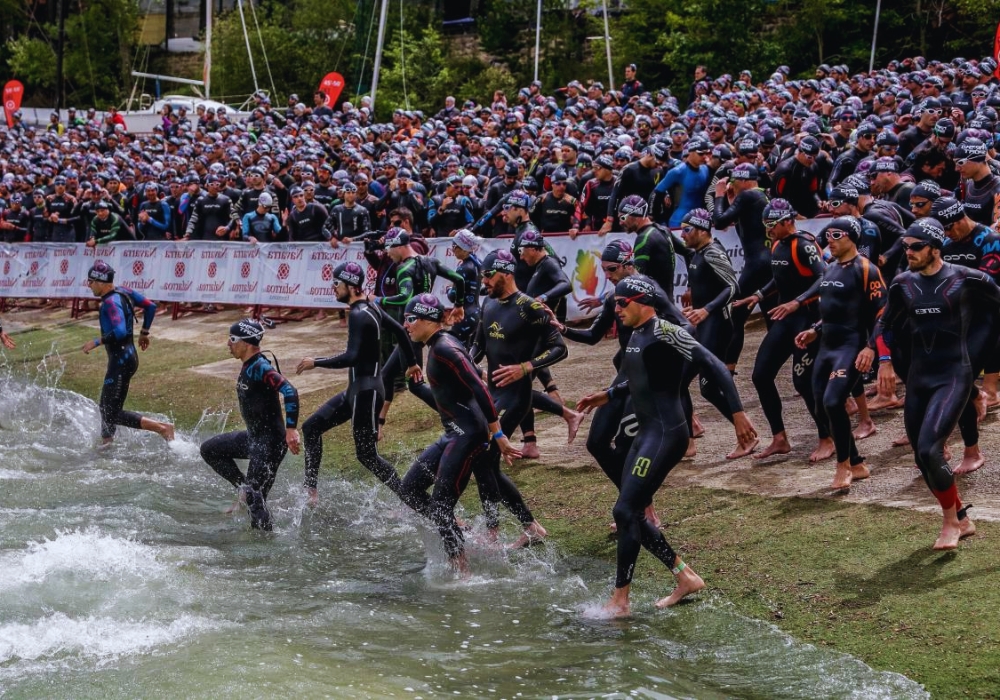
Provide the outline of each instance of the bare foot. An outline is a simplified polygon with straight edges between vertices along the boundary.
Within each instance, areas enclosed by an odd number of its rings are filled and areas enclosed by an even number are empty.
[[[618,595],[613,595],[611,599],[602,608],[606,616],[613,618],[624,618],[630,616],[630,604],[627,595],[623,601]]]
[[[572,444],[585,417],[585,414],[565,407],[563,417],[568,426],[568,437],[567,444]]]
[[[960,540],[976,534],[976,526],[970,518],[967,517],[959,521],[960,533]]]
[[[541,456],[536,441],[524,442],[521,451],[523,459],[537,459]]]
[[[754,449],[756,448],[759,443],[759,439],[755,438],[747,443],[739,443],[736,449],[735,449],[726,456],[726,459],[737,459],[752,454]]]
[[[547,531],[536,521],[534,521],[525,528],[521,536],[512,544],[507,549],[518,549],[527,547],[540,542],[547,537]]]
[[[862,463],[856,465],[852,465],[850,469],[852,481],[858,481],[866,479],[870,477],[870,471],[866,464],[862,462]]]
[[[817,447],[810,455],[809,462],[814,463],[828,459],[834,456],[835,452],[835,448],[832,439],[828,438],[819,440]]]
[[[874,422],[869,419],[869,420],[860,421],[858,425],[853,432],[853,436],[857,440],[865,439],[874,435],[877,433],[877,428],[874,423]]]
[[[470,577],[470,571],[467,558],[464,552],[450,559],[449,560],[449,565],[455,573],[457,578],[462,579],[466,579]]]
[[[774,436],[770,445],[759,453],[753,456],[756,459],[763,459],[774,455],[787,454],[791,452],[791,447],[786,437],[784,435],[780,436]]]
[[[868,397],[874,396],[877,392],[877,385],[873,383],[866,386],[865,391],[865,396]]]
[[[247,494],[245,488],[241,487],[238,491],[237,497],[234,503],[224,511],[224,514],[229,515],[235,512],[242,507],[245,507]]]
[[[846,409],[849,416],[855,415],[858,411],[858,406],[856,400],[852,397],[848,397],[848,398],[845,404]]]
[[[895,439],[892,443],[893,448],[894,447],[908,446],[910,443],[908,436],[904,434],[900,437]]]
[[[977,421],[981,422],[986,417],[988,406],[988,394],[981,390],[977,392],[976,398],[973,401],[976,411],[977,417]]]
[[[992,392],[983,392],[986,393],[986,402],[988,408],[992,408],[1000,405],[1000,393]]]
[[[616,535],[617,533],[617,523],[613,520],[610,524],[610,533]]]
[[[973,472],[977,470],[983,466],[985,462],[978,446],[973,448],[966,448],[961,463],[953,472],[955,474],[965,474]]]
[[[692,428],[693,438],[699,438],[703,436],[705,432],[704,426],[696,415],[692,415]]]
[[[318,492],[318,488],[312,488],[306,487],[307,497],[307,505],[313,507],[319,504]]]
[[[670,607],[676,604],[685,597],[705,588],[705,582],[689,567],[685,567],[676,577],[677,586],[669,596],[659,599],[655,604],[657,608],[663,608]]]
[[[960,525],[949,524],[945,524],[933,546],[933,550],[952,550],[957,548],[960,539],[962,535]]]
[[[869,402],[869,410],[874,411],[901,408],[903,401],[894,396],[886,396],[879,394],[873,400]]]
[[[646,520],[656,528],[659,529],[662,523],[655,511],[654,505],[650,504],[645,510],[645,514]]]
[[[840,490],[849,489],[851,485],[853,477],[852,469],[849,466],[838,462],[835,473],[834,478],[831,484],[831,489],[836,490]]]
[[[689,438],[689,443],[686,451],[682,459],[691,459],[697,455],[697,445],[694,438]]]

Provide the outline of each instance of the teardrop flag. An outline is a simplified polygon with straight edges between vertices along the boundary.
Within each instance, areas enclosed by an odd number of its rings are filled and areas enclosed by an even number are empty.
[[[993,56],[997,62],[998,66],[993,73],[996,78],[1000,79],[1000,24],[998,24],[997,30],[995,35],[994,50]]]
[[[319,86],[319,91],[323,93],[326,97],[325,105],[332,109],[336,102],[344,87],[344,79],[342,75],[336,72],[330,72],[324,77]]]
[[[8,127],[13,127],[13,113],[20,109],[24,91],[24,86],[19,80],[10,80],[5,85],[3,91],[3,109]]]

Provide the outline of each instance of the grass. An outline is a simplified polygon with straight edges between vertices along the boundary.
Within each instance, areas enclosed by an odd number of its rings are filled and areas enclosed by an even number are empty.
[[[656,499],[668,539],[709,584],[712,593],[730,601],[742,614],[770,621],[798,639],[857,656],[875,668],[901,673],[922,683],[936,698],[987,698],[1000,696],[1000,590],[995,584],[1000,568],[1000,529],[991,523],[978,523],[979,535],[965,542],[958,552],[941,554],[928,548],[940,524],[939,517],[898,509],[844,503],[825,499],[774,499],[697,487],[670,489],[670,479]],[[566,468],[531,463],[508,470],[559,547],[568,554],[607,560],[610,585],[616,544],[607,535],[615,489],[592,464]],[[191,429],[206,408],[234,411],[230,426],[238,421],[233,382],[190,371],[191,367],[227,359],[227,351],[190,343],[166,342],[140,357],[141,366],[129,398],[129,408],[170,414],[180,427]],[[65,364],[60,386],[96,398],[103,378],[104,352],[85,356],[78,350],[93,332],[77,325],[18,334],[19,349],[7,353],[17,373],[32,375],[54,346]],[[438,420],[407,393],[393,411],[382,453],[392,462],[403,465],[441,432]],[[635,592],[660,595],[673,586],[671,577],[658,562],[644,553],[637,567]],[[326,440],[325,463],[354,463],[350,439]],[[327,392],[312,392],[301,395],[303,417],[328,398]],[[465,505],[478,512],[474,487],[466,494]],[[369,478],[358,465],[347,472],[354,478]],[[58,365],[50,355],[47,365]]]

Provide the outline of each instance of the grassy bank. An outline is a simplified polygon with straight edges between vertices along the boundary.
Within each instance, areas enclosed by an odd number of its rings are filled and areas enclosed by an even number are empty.
[[[979,535],[964,543],[957,553],[937,554],[930,549],[940,518],[905,510],[845,503],[830,499],[771,499],[734,492],[693,487],[672,489],[670,479],[656,501],[668,539],[709,583],[711,593],[729,601],[743,614],[771,622],[799,639],[855,655],[876,668],[902,673],[924,684],[936,697],[1000,697],[1000,593],[994,583],[1000,570],[1000,527],[980,522]],[[606,535],[615,490],[590,462],[564,468],[530,462],[509,470],[559,547],[568,554],[606,559],[610,584],[616,543]],[[154,340],[154,351],[143,353],[128,405],[131,409],[169,414],[181,428],[191,428],[206,409],[236,411],[233,381],[190,370],[194,367],[227,359],[226,347]],[[59,386],[93,397],[98,395],[106,362],[103,350],[85,357],[78,349],[93,335],[92,329],[72,325],[61,328],[26,332],[15,337],[21,347],[6,354],[17,373],[34,376],[43,362],[49,368],[64,366]],[[437,419],[406,395],[390,421],[391,438],[383,448],[389,458],[403,464],[440,431]],[[636,593],[661,595],[672,586],[670,577],[659,563],[644,553],[637,568]],[[327,439],[326,462],[353,463],[349,439]],[[329,397],[327,392],[311,392],[301,395],[304,417]],[[478,512],[472,488],[467,506]],[[637,606],[639,616],[657,614]],[[359,467],[348,472],[366,479]]]

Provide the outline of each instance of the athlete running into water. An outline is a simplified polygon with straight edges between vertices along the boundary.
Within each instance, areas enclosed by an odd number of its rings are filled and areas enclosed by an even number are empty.
[[[115,287],[114,282],[115,269],[99,260],[88,271],[87,283],[95,297],[101,298],[99,311],[101,336],[87,342],[82,349],[86,355],[99,346],[105,346],[108,357],[108,364],[99,403],[102,424],[101,429],[102,445],[113,442],[118,425],[157,433],[168,441],[174,440],[174,428],[172,424],[153,420],[138,413],[123,410],[131,380],[139,367],[133,333],[135,316],[134,307],[138,306],[143,309],[143,318],[138,347],[144,351],[150,346],[150,329],[156,313],[156,304],[139,293],[126,287]]]
[[[585,412],[606,404],[622,391],[631,395],[639,428],[625,463],[619,497],[613,509],[619,537],[615,589],[605,609],[613,616],[622,617],[630,614],[629,592],[640,547],[645,547],[671,570],[678,582],[674,592],[656,602],[657,607],[668,607],[704,587],[704,581],[680,559],[657,528],[647,521],[644,510],[672,468],[681,461],[687,446],[688,430],[680,398],[684,380],[684,361],[696,364],[703,373],[711,374],[725,396],[739,443],[744,444],[754,441],[756,434],[744,410],[731,376],[726,367],[682,328],[656,316],[657,287],[648,277],[628,276],[615,286],[617,313],[623,324],[634,329],[623,356],[622,370],[626,380],[606,390],[585,396],[578,404]]]
[[[272,518],[266,504],[266,498],[274,482],[278,468],[287,451],[299,454],[300,438],[296,427],[298,419],[298,392],[271,364],[261,352],[259,345],[265,331],[260,323],[251,319],[244,319],[232,325],[229,330],[228,348],[232,356],[244,363],[236,383],[241,415],[247,430],[231,432],[211,438],[201,444],[201,456],[217,473],[239,490],[239,502],[245,502],[253,529],[272,530]],[[238,469],[235,459],[249,459],[246,476]],[[284,400],[284,419],[278,397],[280,393]]]
[[[943,517],[942,529],[933,547],[939,550],[957,548],[960,539],[974,534],[976,529],[959,494],[952,469],[944,455],[945,442],[955,427],[974,387],[973,362],[970,352],[970,329],[989,316],[994,323],[1000,303],[1000,288],[983,272],[946,263],[941,258],[946,236],[942,225],[934,218],[919,219],[906,230],[902,239],[909,270],[896,276],[890,289],[885,310],[878,322],[865,350],[858,356],[857,367],[862,373],[869,369],[875,356],[876,342],[884,332],[908,320],[911,340],[909,368],[905,378],[907,389],[904,407],[904,422],[917,464],[927,484],[941,506]]]

